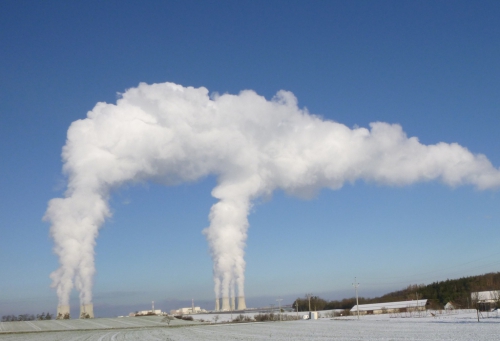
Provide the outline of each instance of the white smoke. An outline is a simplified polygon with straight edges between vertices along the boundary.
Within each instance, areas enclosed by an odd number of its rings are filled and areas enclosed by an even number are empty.
[[[64,197],[50,200],[45,217],[51,224],[51,234],[55,242],[55,253],[59,256],[60,268],[50,275],[57,290],[60,305],[68,305],[70,291],[75,285],[80,294],[81,305],[92,302],[92,280],[94,272],[94,247],[99,228],[110,215],[108,200],[111,190],[125,183],[149,180],[169,185],[196,180],[211,174],[217,176],[218,184],[211,193],[219,200],[210,210],[210,226],[204,230],[213,260],[213,269],[216,297],[244,296],[244,252],[248,226],[247,217],[254,199],[271,193],[278,188],[292,194],[309,197],[322,187],[338,189],[346,182],[353,182],[359,179],[390,185],[403,185],[437,179],[451,186],[470,184],[482,189],[500,187],[500,172],[482,155],[475,155],[457,144],[421,145],[416,137],[408,138],[400,126],[378,122],[370,124],[370,129],[360,128],[351,129],[339,123],[323,120],[298,107],[296,98],[291,92],[281,91],[270,101],[252,91],[243,91],[238,95],[227,94],[210,96],[206,88],[184,87],[170,83],[148,85],[142,84],[125,92],[116,104],[98,103],[85,119],[73,122],[68,131],[67,142],[63,149],[64,171],[68,178],[68,188]]]

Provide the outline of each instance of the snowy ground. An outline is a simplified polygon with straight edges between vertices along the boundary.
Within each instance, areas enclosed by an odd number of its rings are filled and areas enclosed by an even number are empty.
[[[194,324],[184,327],[139,327],[131,329],[118,328],[105,330],[79,330],[54,332],[0,333],[0,340],[18,341],[30,340],[53,341],[62,340],[81,341],[158,340],[184,341],[193,340],[337,340],[378,340],[382,341],[397,340],[458,340],[500,340],[500,316],[491,313],[488,318],[485,314],[479,324],[474,312],[461,312],[454,314],[439,314],[435,317],[409,317],[384,315],[364,316],[358,321],[356,317],[330,318],[322,318],[318,320],[303,320],[287,322],[277,322],[230,324],[214,324],[210,325]],[[94,319],[95,324],[103,322],[117,319]],[[4,322],[1,327],[6,327]]]
[[[86,319],[58,320],[40,321],[0,322],[0,340],[2,340],[2,333],[23,332],[58,331],[71,331],[105,329],[116,329],[158,327],[165,327],[169,325],[162,321],[164,317],[150,316],[143,317],[106,318]],[[176,319],[171,321],[170,326],[183,326],[187,325],[200,324],[200,322],[194,321],[185,321]]]

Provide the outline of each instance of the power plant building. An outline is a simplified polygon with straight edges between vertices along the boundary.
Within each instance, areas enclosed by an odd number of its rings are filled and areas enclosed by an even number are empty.
[[[208,312],[204,309],[199,308],[201,307],[188,307],[186,308],[181,308],[176,310],[172,310],[171,309],[170,314],[175,315],[194,314],[204,313]]]

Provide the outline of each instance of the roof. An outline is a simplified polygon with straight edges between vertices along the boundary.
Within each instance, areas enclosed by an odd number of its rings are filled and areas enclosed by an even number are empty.
[[[359,311],[380,310],[384,308],[389,309],[407,308],[412,307],[417,307],[417,301],[418,303],[418,307],[425,307],[426,303],[427,303],[427,299],[423,299],[419,300],[403,301],[395,302],[391,302],[379,303],[359,305]],[[351,313],[357,311],[357,304],[351,309]]]
[[[445,306],[444,305],[444,309],[455,309],[455,304],[451,302],[447,302]]]
[[[480,301],[497,301],[500,297],[500,290],[494,290],[490,291],[486,291],[476,292],[471,293],[471,297],[472,299],[476,299],[476,298]]]

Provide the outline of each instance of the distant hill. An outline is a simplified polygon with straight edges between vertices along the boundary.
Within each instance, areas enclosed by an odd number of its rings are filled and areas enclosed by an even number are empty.
[[[443,308],[446,303],[451,301],[462,308],[467,308],[471,306],[470,300],[471,292],[493,290],[500,290],[500,272],[473,276],[437,282],[430,284],[411,285],[404,289],[388,293],[380,297],[370,298],[359,297],[359,304],[379,303],[417,299],[417,293],[419,298],[427,298],[431,308],[436,309]],[[311,309],[317,310],[338,309],[351,309],[356,303],[355,297],[345,299],[341,300],[327,301],[314,295],[311,299]],[[294,309],[298,303],[299,311],[309,311],[309,303],[307,298],[298,298],[292,305]]]

